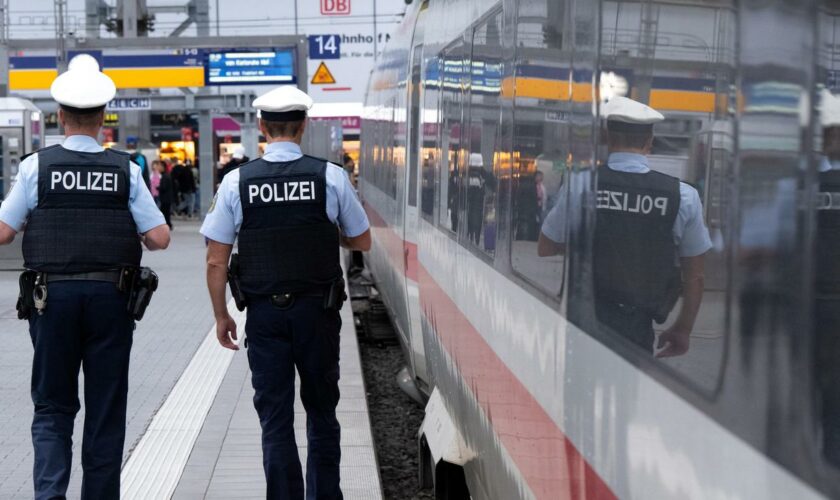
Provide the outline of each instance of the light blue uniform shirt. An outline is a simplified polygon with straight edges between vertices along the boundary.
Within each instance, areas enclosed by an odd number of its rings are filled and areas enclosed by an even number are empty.
[[[840,170],[840,161],[833,161],[824,155],[817,170],[821,173],[828,172],[834,170]]]
[[[21,163],[16,181],[12,188],[0,207],[0,220],[8,225],[18,232],[22,230],[31,212],[36,208],[38,201],[38,182],[39,160],[37,153],[30,156]],[[164,217],[156,205],[143,179],[140,167],[131,161],[130,166],[130,181],[129,208],[139,233],[144,233],[158,226],[165,224]],[[67,150],[91,153],[98,153],[104,150],[93,137],[82,135],[72,135],[65,139],[62,145]]]
[[[708,230],[705,225],[703,218],[702,202],[696,189],[681,181],[680,186],[680,205],[673,229],[673,237],[680,257],[692,257],[704,254],[713,247]],[[564,189],[558,197],[558,201],[547,216],[541,229],[543,234],[550,239],[558,243],[564,243],[566,231],[566,200],[568,195]],[[644,174],[650,171],[647,158],[643,155],[628,153],[612,153],[608,160],[608,167],[615,171]]]
[[[332,222],[338,225],[344,235],[351,238],[359,236],[369,229],[369,223],[366,214],[344,169],[329,162],[326,172],[327,196],[327,215]],[[204,236],[214,241],[225,244],[233,244],[243,221],[243,216],[239,188],[240,172],[237,168],[225,176],[218,190],[212,207],[205,219],[200,231]],[[276,142],[267,144],[263,158],[267,162],[289,162],[297,160],[303,156],[299,145],[289,142]]]

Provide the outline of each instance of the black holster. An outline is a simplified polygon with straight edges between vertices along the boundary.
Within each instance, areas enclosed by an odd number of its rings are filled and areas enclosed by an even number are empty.
[[[652,312],[652,317],[657,324],[662,324],[666,322],[671,312],[682,294],[682,283],[680,270],[677,268],[673,270],[667,284],[667,288],[664,295],[658,305],[657,309]]]
[[[159,280],[157,274],[151,269],[147,267],[139,268],[124,268],[121,272],[120,282],[118,284],[119,290],[129,294],[127,309],[135,321],[141,321],[154,293],[158,289]]]
[[[239,255],[234,253],[231,257],[227,275],[229,287],[237,309],[241,312],[245,310],[247,306],[247,301],[246,297],[242,291],[240,281],[240,270]]]
[[[345,291],[345,281],[343,277],[333,282],[324,297],[324,310],[339,311],[342,307],[347,298]]]
[[[19,319],[26,320],[30,319],[35,311],[35,307],[34,296],[36,280],[38,273],[35,271],[27,270],[22,272],[19,278],[19,294],[16,305],[17,314]]]

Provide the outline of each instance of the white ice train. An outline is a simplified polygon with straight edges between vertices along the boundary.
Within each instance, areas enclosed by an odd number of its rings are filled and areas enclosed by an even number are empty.
[[[430,404],[420,437],[426,478],[433,477],[439,498],[471,497],[475,499],[562,498],[798,499],[840,496],[840,384],[837,321],[821,328],[814,320],[816,263],[818,170],[822,140],[819,93],[840,87],[840,0],[722,0],[415,0],[372,73],[363,117],[360,191],[374,227],[374,247],[367,260],[398,330],[412,381]],[[657,128],[651,167],[680,176],[699,190],[714,247],[706,256],[705,292],[687,355],[660,360],[597,321],[593,306],[594,174],[607,155],[600,133],[600,102],[618,93],[658,107],[668,119]],[[540,258],[536,250],[541,221],[557,200],[566,200],[567,250],[565,256]]]

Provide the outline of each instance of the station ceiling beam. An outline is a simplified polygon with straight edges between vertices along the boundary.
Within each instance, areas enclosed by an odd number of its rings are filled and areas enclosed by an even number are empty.
[[[93,39],[68,37],[66,41],[67,50],[126,49],[210,48],[289,47],[307,42],[305,37],[297,35],[266,35],[262,36],[208,36],[181,38],[177,37],[145,37],[133,39],[117,38],[107,38]],[[51,50],[57,48],[56,39],[11,39],[6,44],[10,50],[35,50],[42,49]]]
[[[251,104],[256,97],[254,92],[248,91],[234,94],[197,94],[175,95],[144,95],[140,94],[136,97],[150,100],[151,108],[144,111],[159,112],[176,112],[187,113],[208,112],[229,114],[239,121],[247,115],[253,115],[255,111],[251,110]],[[58,104],[52,99],[48,97],[30,99],[42,112],[49,113],[57,112]],[[130,95],[121,95],[120,98],[130,98]]]

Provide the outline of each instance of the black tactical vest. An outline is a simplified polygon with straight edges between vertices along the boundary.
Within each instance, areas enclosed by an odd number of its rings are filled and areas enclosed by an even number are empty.
[[[38,177],[38,204],[31,214],[23,236],[23,252],[25,268],[50,273],[78,273],[117,269],[127,266],[140,266],[142,251],[135,223],[129,209],[130,191],[130,163],[128,154],[111,150],[96,153],[76,152],[57,145],[38,151],[39,168]]]
[[[303,155],[299,160],[288,162],[268,162],[259,158],[240,167],[240,181],[239,185],[243,219],[239,234],[240,279],[243,292],[252,295],[270,295],[288,292],[315,291],[322,289],[342,276],[339,258],[339,234],[337,226],[327,216],[326,161]]]
[[[622,172],[603,167],[598,169],[598,183],[594,253],[594,276],[596,297],[599,301],[638,308],[654,317],[660,314],[664,303],[670,301],[669,309],[674,299],[668,299],[669,291],[678,285],[677,249],[673,237],[673,229],[680,205],[680,185],[678,179],[652,170],[644,174]]]
[[[819,210],[817,216],[816,263],[816,284],[818,293],[835,295],[840,294],[840,209],[832,206],[825,209]],[[840,169],[820,173],[820,193],[840,193]]]

